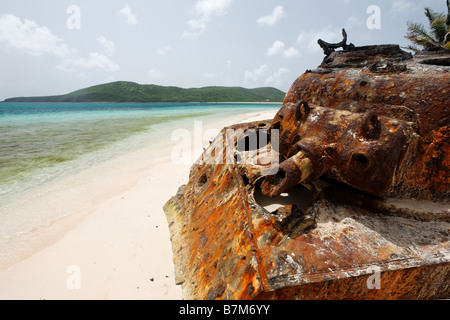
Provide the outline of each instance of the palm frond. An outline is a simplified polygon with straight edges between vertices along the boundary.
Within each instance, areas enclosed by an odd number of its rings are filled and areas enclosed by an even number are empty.
[[[433,21],[430,26],[431,31],[436,39],[440,41],[438,42],[444,44],[444,38],[448,31],[448,27],[446,24],[446,19],[443,14],[441,16]]]
[[[446,0],[448,11],[447,17],[444,13],[436,12],[427,6],[425,9],[425,16],[427,17],[429,24],[429,28],[425,28],[422,24],[409,22],[407,32],[405,38],[409,40],[414,44],[425,48],[440,47],[442,48],[447,46],[450,42],[450,0]],[[409,49],[414,50],[415,46]]]
[[[410,45],[409,45],[405,47],[401,47],[404,49],[410,50],[416,53],[420,52],[420,49],[418,47]]]
[[[444,14],[440,14],[434,11],[430,8],[426,7],[428,8],[425,8],[425,14],[428,19],[430,25],[437,19]]]
[[[445,36],[444,40],[443,44],[444,42],[444,46],[449,45],[450,45],[450,30]]]
[[[447,0],[447,4],[448,10],[447,20],[446,23],[450,30],[450,0]]]
[[[408,39],[414,43],[423,46],[427,48],[432,47],[440,46],[439,41],[438,41],[428,34],[425,28],[422,24],[408,22],[408,31],[406,37]]]

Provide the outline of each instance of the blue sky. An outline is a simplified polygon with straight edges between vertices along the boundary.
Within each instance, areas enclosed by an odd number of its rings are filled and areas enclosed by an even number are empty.
[[[306,70],[318,67],[324,56],[316,39],[332,42],[341,40],[341,28],[346,27],[350,42],[360,45],[396,43],[405,46],[409,42],[404,38],[408,21],[427,23],[423,9],[428,6],[438,12],[446,12],[446,0],[329,0],[317,1],[283,0],[88,0],[14,0],[4,0],[0,5],[0,101],[8,97],[62,94],[96,84],[121,80],[147,84],[170,85],[188,88],[215,85],[253,87],[271,86],[287,91],[294,80]],[[374,12],[367,9],[376,5],[380,10],[380,29],[369,28],[367,22]]]

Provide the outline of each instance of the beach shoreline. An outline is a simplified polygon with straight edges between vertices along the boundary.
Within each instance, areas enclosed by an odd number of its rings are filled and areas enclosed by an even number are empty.
[[[48,188],[37,202],[24,203],[22,209],[49,210],[53,208],[66,208],[71,213],[39,231],[41,237],[23,258],[13,262],[0,272],[0,299],[7,300],[25,299],[30,300],[77,300],[126,299],[173,300],[181,299],[181,287],[175,284],[170,237],[163,206],[177,191],[180,186],[187,183],[192,163],[172,164],[170,151],[176,142],[161,141],[157,150],[138,150],[66,178],[62,183],[63,188]],[[277,110],[263,110],[213,121],[203,127],[204,131],[213,128],[219,130],[229,125],[260,120],[272,119]]]

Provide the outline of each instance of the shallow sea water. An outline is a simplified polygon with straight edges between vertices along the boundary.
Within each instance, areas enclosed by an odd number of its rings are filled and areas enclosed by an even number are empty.
[[[71,170],[88,166],[93,162],[103,161],[106,153],[110,157],[140,146],[137,138],[130,145],[130,138],[151,133],[150,137],[155,140],[163,139],[188,119],[206,121],[219,117],[224,117],[266,108],[276,108],[272,105],[250,104],[151,103],[110,104],[103,103],[1,103],[0,107],[0,197],[28,189]]]
[[[278,110],[280,105],[249,104],[147,103],[112,104],[108,103],[0,103],[0,270],[28,255],[39,246],[48,227],[80,210],[91,201],[89,196],[80,203],[80,192],[84,194],[89,191],[79,190],[83,185],[86,172],[93,172],[100,168],[103,179],[96,182],[100,192],[105,183],[123,183],[116,180],[116,173],[107,178],[108,170],[120,170],[110,164],[121,163],[123,155],[132,162],[137,151],[139,155],[143,149],[150,161],[160,161],[152,155],[160,155],[162,150],[175,143],[171,139],[173,132],[178,129],[192,131],[200,123],[205,128],[219,120],[230,117],[239,118],[240,115]]]

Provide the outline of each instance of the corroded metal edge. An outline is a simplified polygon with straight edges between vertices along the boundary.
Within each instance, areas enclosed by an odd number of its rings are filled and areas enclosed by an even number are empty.
[[[401,216],[376,213],[346,204],[331,203],[327,197],[319,199],[309,211],[316,211],[318,222],[314,231],[306,232],[293,230],[288,234],[281,233],[271,226],[270,215],[254,202],[237,166],[196,164],[192,168],[189,182],[164,207],[169,225],[174,254],[177,283],[183,286],[184,299],[429,299],[450,297],[449,278],[450,258],[449,233],[450,227],[448,214],[443,216],[443,221],[422,221]],[[373,267],[378,267],[381,273],[382,289],[376,291],[367,289],[367,283]],[[218,144],[223,143],[225,129],[204,153],[209,154]],[[309,245],[318,246],[321,251],[331,249],[323,258],[317,257],[317,251],[304,249]],[[256,127],[262,123],[237,125],[242,128]],[[209,175],[206,185],[198,185],[203,183],[202,175]],[[364,223],[373,227],[357,229]],[[346,256],[349,260],[338,260],[338,256]],[[352,242],[352,238],[359,238],[359,244]],[[330,263],[341,264],[328,269]],[[312,238],[321,242],[312,243]],[[288,257],[301,257],[294,260]]]
[[[350,52],[334,52],[325,58],[319,69],[306,72],[295,81],[286,96],[284,105],[305,100],[314,105],[357,113],[372,112],[378,115],[411,123],[421,139],[406,150],[410,158],[403,159],[405,171],[395,179],[395,187],[383,198],[375,198],[354,189],[331,182],[325,176],[314,182],[314,203],[301,217],[294,207],[286,207],[283,213],[267,211],[255,201],[253,195],[260,177],[251,167],[197,162],[192,168],[189,181],[164,207],[170,229],[177,280],[183,287],[184,299],[425,299],[449,298],[450,250],[449,143],[450,133],[448,108],[450,76],[447,56],[413,57],[402,52],[397,45],[359,47]],[[216,147],[224,144],[225,128],[206,150],[202,158],[219,160],[219,155],[215,154]],[[270,128],[270,122],[235,125],[232,129]],[[368,285],[374,269],[379,271],[380,289],[371,289]]]

